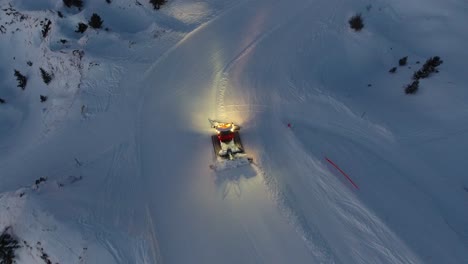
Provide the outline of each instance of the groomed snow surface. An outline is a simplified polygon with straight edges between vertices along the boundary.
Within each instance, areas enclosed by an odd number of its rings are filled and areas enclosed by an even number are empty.
[[[170,0],[157,11],[146,0],[84,1],[84,9],[66,8],[60,0],[0,0],[0,98],[6,101],[0,105],[0,233],[7,229],[19,240],[16,263],[196,263],[468,263],[468,178],[465,159],[468,148],[468,76],[466,72],[468,33],[468,2],[461,0],[368,1],[318,0]],[[211,144],[208,118],[241,124],[241,136],[248,155],[254,158],[254,164],[215,171],[208,167],[216,161]],[[434,55],[444,61],[430,77],[421,80],[417,94],[406,95],[403,88],[412,81],[412,74]],[[94,12],[103,18],[103,29],[88,28],[85,33],[74,32],[79,21],[86,23]],[[366,25],[359,33],[349,28],[348,19],[360,12]],[[15,68],[29,79],[24,91],[16,85]],[[48,85],[42,81],[40,67],[54,76]],[[51,20],[51,27],[45,38],[40,31]],[[408,64],[400,67],[397,60],[408,55]],[[333,164],[352,179],[354,186]],[[393,75],[387,71],[396,65],[397,70]],[[40,95],[48,97],[41,103]]]

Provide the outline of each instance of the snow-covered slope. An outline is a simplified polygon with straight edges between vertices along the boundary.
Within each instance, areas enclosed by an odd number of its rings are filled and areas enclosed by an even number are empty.
[[[6,33],[0,34],[1,78],[0,112],[0,232],[8,226],[23,246],[17,252],[19,263],[41,263],[46,258],[58,263],[464,263],[468,258],[468,177],[464,174],[463,159],[468,143],[464,121],[467,117],[465,86],[468,82],[463,64],[468,54],[463,45],[468,39],[466,30],[468,5],[465,1],[367,1],[257,0],[234,1],[214,0],[172,0],[155,12],[147,1],[86,1],[83,10],[65,8],[61,1],[1,1],[0,22]],[[246,151],[256,160],[254,165],[216,172],[208,168],[214,160],[207,117],[239,123]],[[417,94],[405,95],[404,86],[411,82],[412,74],[431,56],[440,56],[444,63],[429,78],[421,80]],[[94,12],[104,19],[103,30],[88,29],[84,34],[74,32],[78,22],[86,22]],[[360,33],[349,29],[348,18],[361,12],[365,27]],[[18,88],[12,69],[18,69],[29,78],[25,90]],[[55,75],[49,86],[43,83],[39,66]],[[40,33],[46,17],[53,23],[45,39]],[[335,164],[353,179],[355,188],[329,161]],[[397,60],[408,55],[408,65],[399,67]],[[38,95],[48,95],[48,100],[41,103]],[[394,75],[387,71],[397,65]]]

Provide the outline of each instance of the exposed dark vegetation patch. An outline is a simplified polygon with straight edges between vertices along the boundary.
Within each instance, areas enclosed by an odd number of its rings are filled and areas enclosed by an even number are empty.
[[[57,14],[60,18],[63,18],[64,17],[61,11],[58,11]]]
[[[409,57],[406,56],[400,59],[399,60],[399,66],[405,66],[407,63],[407,58]]]
[[[52,22],[49,20],[47,18],[45,23],[42,23],[42,20],[41,22],[43,27],[41,32],[42,32],[43,39],[44,38],[46,38],[51,28]]]
[[[428,78],[431,74],[435,72],[439,72],[437,68],[437,67],[443,63],[443,61],[438,56],[434,56],[434,57],[429,58],[420,69],[415,72],[414,73],[412,77],[413,80],[411,84],[406,85],[404,89],[406,94],[414,94],[418,91],[419,87],[419,80],[422,79]],[[402,58],[399,61],[399,66],[403,66],[407,64],[407,56]],[[418,61],[416,61],[416,65],[417,64],[421,63]],[[394,68],[396,72],[396,67],[395,67],[391,69],[393,70]],[[410,65],[408,68],[411,69]]]
[[[42,80],[43,78],[44,83],[48,85],[50,83],[53,78],[53,74],[46,71],[41,67],[40,69]]]
[[[103,21],[99,15],[95,13],[93,13],[88,23],[90,27],[97,29],[102,27]]]
[[[161,9],[159,8],[167,2],[167,0],[166,0],[150,0],[149,2],[152,4],[154,9]]]
[[[363,21],[361,14],[357,14],[355,15],[349,19],[349,21],[350,27],[356,31],[360,31],[364,26]]]
[[[70,8],[74,6],[78,8],[80,11],[83,6],[83,1],[81,0],[63,0],[64,5]]]
[[[40,94],[40,99],[41,103],[46,102],[48,98],[47,96],[41,95]]]
[[[18,241],[11,232],[11,228],[7,227],[0,235],[0,263],[3,264],[10,264],[15,263],[15,259],[16,257],[15,253],[16,249],[20,248]]]
[[[24,90],[27,84],[27,77],[22,74],[17,70],[15,68],[14,73],[14,75],[16,78],[18,82],[17,88],[18,87],[19,87],[23,90]]]
[[[2,98],[0,98],[0,104],[4,104],[7,102]]]
[[[422,68],[417,71],[413,74],[413,79],[416,80],[423,79],[429,77],[431,73],[438,72],[437,67],[443,63],[443,61],[438,56],[434,56],[434,57],[429,58],[425,63]]]
[[[35,185],[39,185],[41,183],[46,181],[48,179],[45,177],[41,177],[35,181]]]
[[[16,23],[21,22],[29,18],[29,16],[18,11],[14,8],[13,8],[11,3],[9,3],[9,7],[0,10],[4,12],[0,15],[0,17],[2,21],[2,25],[0,25],[0,33],[3,34],[9,33],[7,27],[10,26],[11,28],[10,33],[13,34],[16,32],[21,31],[20,27],[13,28],[12,24],[13,25]]]
[[[40,254],[41,259],[45,262],[44,263],[48,264],[52,264],[52,262],[49,257],[47,253],[45,253],[43,248],[41,248],[43,247],[39,248],[41,255]]]
[[[9,22],[5,22],[6,25],[10,25],[15,23],[16,22],[20,22],[30,17],[18,11],[10,5],[8,8],[3,9],[3,10],[7,16],[13,16],[14,20],[13,20]]]
[[[419,85],[419,81],[417,80],[415,81],[414,81],[410,84],[405,87],[405,93],[408,94],[412,94],[416,93],[417,89],[418,91]]]
[[[419,80],[422,79],[428,78],[431,74],[435,72],[435,73],[439,72],[437,68],[439,66],[443,63],[439,56],[435,56],[428,59],[420,69],[413,73],[412,77],[413,81],[409,84],[405,86],[404,90],[406,94],[413,94],[417,92],[419,88]],[[407,65],[408,61],[408,56],[400,58],[398,62],[399,66],[403,66]],[[394,73],[397,71],[397,67],[392,67],[389,71],[390,73]],[[420,62],[416,60],[415,64],[420,64]],[[408,70],[412,68],[411,66],[408,66]]]
[[[74,31],[78,33],[83,33],[87,30],[88,26],[89,25],[84,24],[86,23],[79,22],[77,26],[77,29]]]
[[[33,64],[31,61],[27,61],[27,65],[31,67]]]

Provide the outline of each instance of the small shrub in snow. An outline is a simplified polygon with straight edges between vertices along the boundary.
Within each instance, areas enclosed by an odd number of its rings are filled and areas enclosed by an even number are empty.
[[[7,102],[2,98],[0,98],[0,104],[3,104]]]
[[[422,69],[421,69],[414,72],[413,77],[414,81],[415,80],[423,79],[428,77],[430,73],[429,71],[426,71]]]
[[[416,93],[417,89],[418,91],[419,85],[419,81],[417,80],[415,81],[414,81],[410,84],[406,86],[405,91],[406,94],[412,94]]]
[[[41,259],[45,262],[44,263],[48,264],[52,264],[52,262],[49,257],[47,253],[43,252],[43,248],[40,248],[41,252],[41,256],[40,254]]]
[[[30,66],[34,65],[33,64],[31,61],[27,61],[27,65]]]
[[[49,20],[48,19],[47,23],[45,23],[42,30],[42,34],[43,38],[46,38],[51,28],[51,24],[53,23]]]
[[[160,9],[161,5],[165,4],[168,1],[166,0],[150,0],[149,2],[153,5],[154,9]]]
[[[39,185],[41,182],[45,182],[47,179],[47,177],[41,177],[35,181],[35,185]]]
[[[79,24],[78,22],[77,29],[74,31],[78,33],[84,33],[87,29],[88,27],[89,26],[84,23],[80,22]]]
[[[42,34],[43,38],[46,38],[47,37],[49,30],[50,32],[52,22],[50,20],[46,20],[48,21],[43,25]]]
[[[40,253],[39,256],[43,261],[43,263],[47,264],[51,264],[55,263],[51,261],[50,256],[46,253],[44,249],[41,245],[41,242],[38,241],[36,244],[36,248],[39,252]],[[57,262],[56,262],[57,264],[59,263]],[[81,259],[81,257],[79,258]],[[79,261],[81,262],[83,261]]]
[[[53,75],[49,73],[42,68],[40,68],[41,75],[44,82],[44,83],[48,85],[51,81],[53,79]]]
[[[14,72],[14,76],[17,78],[18,84],[17,86],[24,90],[27,84],[27,77],[23,75],[17,70],[15,68]]]
[[[437,67],[443,63],[443,62],[440,58],[439,56],[435,56],[428,59],[424,65],[424,67],[433,67],[433,68]]]
[[[80,10],[83,6],[83,1],[81,0],[63,0],[63,2],[65,5],[66,6],[70,8],[70,7],[74,6],[79,8]]]
[[[394,67],[390,69],[389,72],[391,73],[395,73],[397,69],[398,68]]]
[[[3,264],[10,264],[15,263],[15,257],[16,257],[15,253],[16,249],[20,248],[20,246],[16,238],[10,234],[10,228],[7,227],[0,235],[0,263]]]
[[[48,98],[47,96],[41,95],[40,94],[40,99],[41,103],[46,102]]]
[[[62,11],[58,11],[57,13],[60,18],[63,18],[64,17],[62,13],[60,12]]]
[[[416,80],[423,79],[429,77],[431,73],[436,72],[438,72],[438,70],[436,69],[439,65],[443,63],[443,61],[437,56],[433,57],[432,57],[426,61],[422,68],[414,73],[413,75],[413,79]]]
[[[407,58],[409,57],[406,56],[402,58],[399,60],[399,66],[405,66],[407,63]]]
[[[352,17],[351,17],[349,21],[350,27],[356,31],[360,31],[364,26],[361,14],[358,14]]]
[[[109,5],[112,1],[110,0],[106,0],[106,1]]]
[[[93,28],[98,29],[96,28],[101,28],[103,21],[100,16],[95,13],[94,12],[90,19],[88,24]]]

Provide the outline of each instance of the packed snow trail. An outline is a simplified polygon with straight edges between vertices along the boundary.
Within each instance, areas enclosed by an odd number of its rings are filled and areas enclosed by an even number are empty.
[[[264,32],[286,20],[300,10],[300,6],[290,6],[285,2],[270,3],[265,1],[242,4],[193,33],[153,68],[147,81],[149,85],[141,113],[140,133],[142,176],[145,182],[149,212],[159,244],[160,259],[165,263],[255,263],[320,262],[327,261],[312,254],[300,234],[277,207],[264,183],[261,173],[253,167],[243,167],[215,174],[207,167],[213,160],[209,128],[207,118],[215,115],[216,108],[215,101],[217,89],[211,89],[215,76],[233,58],[242,53],[246,46],[253,42]],[[164,149],[158,148],[164,142],[173,142],[174,147]],[[258,10],[265,15],[259,17]],[[281,12],[284,18],[279,19]]]
[[[281,143],[285,131],[278,127],[274,109],[277,102],[271,99],[272,81],[277,77],[263,71],[276,65],[272,62],[265,66],[265,58],[283,58],[282,63],[291,63],[279,53],[284,47],[275,47],[275,43],[300,37],[300,29],[286,40],[283,35],[315,9],[318,28],[315,37],[319,40],[324,28],[334,21],[334,4],[313,5],[314,1],[302,1],[292,4],[287,1],[256,1],[241,4],[190,34],[148,71],[139,127],[141,177],[145,182],[148,205],[148,216],[151,220],[157,240],[155,258],[165,263],[278,263],[383,262],[400,263],[417,262],[417,258],[390,230],[337,181],[331,180],[319,189],[296,188],[304,182],[298,180],[287,183],[300,193],[285,194],[282,185],[274,184],[277,172],[293,178],[311,167],[321,169],[316,165],[292,164],[286,158],[299,153],[285,142]],[[272,134],[272,142],[266,142],[255,151],[251,141],[246,140],[246,149],[262,159],[267,167],[266,179],[260,170],[248,167],[215,174],[207,168],[213,159],[208,122],[209,117],[230,119],[260,132],[265,129]],[[235,75],[258,50],[267,53],[253,71],[258,82],[266,81],[260,90],[241,88],[243,77]],[[347,211],[339,206],[333,206],[337,199],[348,200],[356,210]],[[287,171],[278,167],[283,161],[290,166],[300,168]],[[238,81],[240,86],[228,87],[228,76]],[[316,205],[302,213],[305,201]],[[174,147],[163,148],[167,143],[172,141]],[[296,195],[300,201],[291,201]],[[320,12],[326,13],[325,17],[320,16]],[[245,103],[247,110],[241,108]]]
[[[382,123],[390,118],[401,121],[405,116],[395,115],[394,108],[377,108],[388,110],[386,118],[377,118],[373,122],[355,111],[375,99],[364,94],[357,100],[350,97],[350,89],[371,76],[375,58],[385,57],[386,52],[378,49],[370,51],[363,49],[360,44],[378,48],[382,40],[380,35],[367,39],[368,35],[358,36],[341,24],[342,17],[348,17],[348,10],[356,9],[355,4],[338,1],[327,1],[304,8],[289,24],[280,27],[224,73],[223,89],[224,109],[229,109],[231,117],[241,119],[250,130],[244,140],[246,145],[258,153],[258,159],[264,165],[266,178],[270,188],[278,194],[280,202],[287,208],[308,239],[316,244],[325,245],[340,262],[373,263],[463,262],[467,252],[463,242],[464,220],[459,212],[463,193],[457,185],[456,196],[429,192],[433,186],[449,187],[416,155],[409,155],[415,151],[401,145],[394,131]],[[358,192],[324,160],[326,155],[352,172],[360,187]],[[378,19],[392,21],[387,12],[381,12]],[[454,246],[440,248],[440,241]],[[393,10],[390,6],[380,4],[379,8]],[[392,104],[399,105],[402,97]],[[287,123],[293,123],[292,129],[287,127]],[[453,183],[460,184],[455,177]],[[449,201],[456,202],[454,207]],[[402,39],[408,37],[396,35]]]

